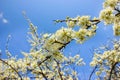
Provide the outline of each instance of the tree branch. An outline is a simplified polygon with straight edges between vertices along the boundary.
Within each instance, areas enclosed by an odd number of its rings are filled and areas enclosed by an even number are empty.
[[[19,74],[17,70],[5,61],[1,59],[0,60],[1,61],[7,65],[10,66],[11,69],[15,71],[20,78],[20,80],[22,80],[22,76]]]
[[[48,56],[41,62],[37,62],[38,66],[39,66],[46,61],[52,57],[50,56],[52,55]]]
[[[89,80],[91,80],[91,78],[93,74],[97,68],[97,64],[91,73],[89,77]]]
[[[58,72],[61,79],[62,80],[64,80],[62,76],[60,66],[59,62],[55,59],[54,59],[57,64],[58,68]]]
[[[111,80],[112,76],[112,71],[113,71],[115,67],[118,62],[117,61],[114,65],[113,64],[110,72],[110,75],[108,80]]]
[[[43,72],[41,67],[39,67],[41,71],[42,76],[46,79],[44,80],[48,80],[47,77]]]
[[[77,22],[79,21],[74,19],[75,20],[71,19],[68,19],[70,20],[53,20],[54,22],[59,23],[70,21]],[[101,20],[89,20],[89,21],[94,23],[96,25],[101,22],[99,21]]]

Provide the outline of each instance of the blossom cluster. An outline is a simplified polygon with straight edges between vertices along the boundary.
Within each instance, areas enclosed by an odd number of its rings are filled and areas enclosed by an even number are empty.
[[[119,71],[119,66],[118,66],[120,62],[120,40],[116,40],[116,42],[114,39],[113,43],[113,47],[111,49],[109,45],[109,47],[106,47],[104,46],[100,48],[100,51],[96,51],[99,53],[95,53],[93,59],[93,61],[89,64],[93,67],[97,66],[97,68],[96,75],[99,76],[103,75],[105,72],[106,75],[104,77],[105,80],[109,78],[110,78],[109,76],[111,75],[111,80],[112,79],[118,79],[119,76],[120,78],[120,72],[119,74],[120,69]]]
[[[25,80],[29,80],[32,78],[38,80],[46,79],[50,80],[53,79],[57,80],[66,79],[70,80],[75,79],[77,80],[78,78],[78,73],[74,70],[72,68],[68,68],[72,65],[81,66],[85,64],[83,61],[83,59],[81,59],[79,55],[75,55],[74,57],[66,57],[63,53],[62,49],[64,49],[67,44],[73,39],[72,35],[72,33],[76,31],[71,30],[73,29],[67,28],[62,28],[59,30],[55,32],[57,33],[51,34],[44,34],[39,37],[37,33],[37,29],[31,22],[30,25],[30,30],[29,34],[31,34],[31,36],[28,41],[29,41],[32,47],[29,53],[22,52],[22,53],[24,56],[24,58],[21,58],[19,59],[15,57],[13,57],[9,51],[6,52],[10,54],[9,55],[8,59],[0,59],[0,78],[1,80],[6,79],[12,79]],[[28,75],[32,75],[32,77],[30,76]]]
[[[106,25],[111,24],[115,25],[114,26],[113,25],[114,35],[120,35],[120,0],[105,0],[104,5],[103,3],[104,8],[105,9],[101,10],[99,17],[101,21],[102,19]]]
[[[0,57],[0,80],[7,80],[11,79],[24,80],[29,80],[33,79],[38,80],[78,80],[78,76],[79,74],[72,66],[78,67],[84,65],[86,65],[85,64],[82,58],[78,54],[74,56],[65,56],[64,51],[63,51],[70,42],[74,40],[79,43],[81,44],[85,42],[86,40],[90,38],[96,34],[97,26],[97,24],[101,22],[103,20],[106,25],[111,24],[113,24],[113,28],[115,36],[116,35],[120,35],[120,10],[119,6],[120,4],[120,0],[105,0],[104,4],[104,8],[100,13],[99,18],[94,17],[94,18],[89,17],[91,16],[78,16],[74,18],[67,17],[65,20],[54,20],[58,23],[59,22],[66,22],[67,26],[68,27],[63,27],[58,30],[54,33],[47,33],[39,35],[38,35],[37,31],[37,27],[35,26],[30,22],[30,30],[29,34],[31,35],[28,40],[30,42],[31,48],[29,52],[28,53],[24,52],[21,53],[25,56],[24,57],[19,59],[16,57],[12,56],[10,52],[6,49],[6,53],[8,57],[7,59],[1,59]],[[106,47],[102,48],[103,49],[98,52],[96,52],[93,58],[93,61],[89,64],[93,67],[96,66],[97,70],[96,75],[101,76],[105,75],[105,77],[103,78],[110,80],[110,78],[115,79],[120,76],[119,65],[118,67],[120,60],[120,40],[118,40],[113,42],[114,47],[110,48]]]
[[[77,79],[77,72],[73,70],[70,68],[68,68],[69,66],[75,64],[73,65],[79,66],[84,65],[83,59],[80,58],[79,55],[77,55],[73,57],[68,57],[68,58],[64,55],[62,50],[73,40],[75,40],[78,42],[82,43],[88,38],[94,35],[96,32],[97,27],[96,24],[92,24],[92,21],[90,21],[90,17],[89,16],[85,16],[81,17],[77,16],[78,21],[74,26],[74,27],[70,27],[74,24],[68,19],[68,21],[66,22],[68,26],[67,28],[63,27],[55,32],[54,34],[47,34],[47,33],[40,36],[37,33],[37,27],[35,27],[31,22],[30,25],[30,31],[29,33],[31,36],[28,41],[29,41],[32,47],[29,53],[22,52],[22,53],[24,56],[24,58],[22,59],[18,59],[9,57],[6,61],[5,59],[6,64],[3,64],[5,63],[1,61],[1,69],[2,67],[2,66],[6,66],[0,71],[2,71],[1,74],[7,73],[6,75],[5,76],[1,75],[1,79],[10,78],[16,78],[20,77],[21,78],[25,78],[29,80],[29,78],[24,76],[20,76],[21,73],[21,75],[30,74],[34,74],[35,78],[41,79],[45,78],[50,79],[62,79],[60,78],[67,79],[73,79],[73,78]],[[76,24],[77,24],[80,26],[81,26],[78,30],[74,30],[74,28]],[[12,77],[12,74],[10,75],[11,72],[13,72],[14,77]],[[11,55],[10,52],[9,54]],[[10,72],[8,73],[6,72]],[[8,76],[10,77],[7,77]]]

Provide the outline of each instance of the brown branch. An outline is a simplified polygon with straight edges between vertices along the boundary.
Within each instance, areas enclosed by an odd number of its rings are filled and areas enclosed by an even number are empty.
[[[116,62],[116,63],[112,65],[112,67],[110,71],[110,75],[108,80],[111,80],[112,76],[112,73],[115,67],[118,62]]]
[[[39,67],[41,71],[42,76],[46,79],[44,80],[48,80],[47,77],[43,72],[41,67]]]
[[[30,71],[34,72],[36,74],[41,74],[45,80],[48,80],[47,77],[43,72],[41,67],[39,65],[38,67],[40,68],[41,72],[37,72],[39,71],[35,70],[36,66],[34,69],[27,69]],[[40,78],[38,77],[31,77],[34,78]]]
[[[53,20],[54,22],[59,23],[70,21],[78,22],[78,20],[74,20],[71,19],[67,20]]]
[[[89,77],[89,80],[91,80],[91,78],[93,74],[97,68],[97,64],[91,73]]]
[[[50,56],[48,56],[41,62],[37,62],[37,66],[40,68],[41,72],[37,72],[40,74],[46,79],[44,80],[48,80],[47,77],[43,72],[41,67],[39,66],[46,61],[51,58],[51,54]],[[31,71],[34,71],[36,67],[33,69],[28,70],[30,69],[27,70]]]
[[[7,65],[10,66],[11,69],[15,71],[20,78],[20,80],[22,80],[22,77],[17,70],[5,61],[1,59],[0,60],[1,61]]]
[[[119,16],[120,14],[120,10],[119,10],[116,8],[113,9],[115,10],[119,13],[115,14],[115,16]]]
[[[120,10],[118,8],[114,8],[114,10],[117,10],[115,11],[120,12]]]
[[[95,24],[93,25],[96,25],[102,21],[99,20],[89,20]]]
[[[46,61],[52,57],[50,56],[52,55],[48,56],[41,62],[37,62],[38,66],[39,66]]]
[[[18,80],[18,78],[12,78],[6,77],[2,80]]]
[[[66,43],[62,44],[64,45],[60,47],[59,50],[60,50],[64,48],[65,48],[65,46],[69,44],[73,39],[72,39]]]
[[[35,74],[41,74],[45,80],[48,80],[46,75],[45,75],[40,67],[39,67],[41,70],[41,72],[36,71],[38,70],[33,69],[30,71],[34,71]],[[38,77],[31,77],[34,78],[40,78]]]
[[[119,13],[115,14],[115,16],[119,16],[120,15],[120,11]]]
[[[114,7],[114,10],[118,12],[118,13],[114,15],[116,16],[120,15],[120,11],[119,8],[120,6],[116,5],[118,6]],[[118,4],[120,4],[119,0],[117,3]]]
[[[58,68],[58,72],[61,79],[62,80],[64,80],[62,76],[60,66],[59,62],[55,59],[54,59],[57,64]]]
[[[59,23],[71,21],[76,22],[80,21],[79,20],[71,19],[67,20],[53,20],[54,22]],[[100,20],[89,20],[89,21],[94,23],[94,25],[98,25],[96,24],[100,23]]]

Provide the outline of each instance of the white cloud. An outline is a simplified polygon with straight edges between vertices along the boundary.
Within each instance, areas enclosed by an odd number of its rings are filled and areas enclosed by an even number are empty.
[[[5,18],[4,17],[2,12],[0,12],[0,20],[2,20],[2,22],[6,24],[7,22],[8,24],[8,20]]]
[[[2,19],[3,23],[8,23],[8,20],[4,18]]]

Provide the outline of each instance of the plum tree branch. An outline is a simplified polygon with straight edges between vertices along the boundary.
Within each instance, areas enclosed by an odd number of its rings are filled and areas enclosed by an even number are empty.
[[[71,21],[76,22],[80,21],[76,19],[70,19],[68,20],[53,20],[54,22],[59,23]],[[94,23],[94,25],[96,25],[102,21],[99,20],[89,20],[89,21]]]
[[[55,59],[54,59],[57,64],[58,68],[58,72],[61,79],[62,80],[64,80],[62,76],[60,66],[59,62]]]
[[[91,78],[93,74],[97,68],[97,64],[91,73],[89,77],[89,80],[91,80]]]
[[[111,80],[112,76],[112,73],[115,67],[118,62],[116,62],[116,63],[112,65],[112,67],[110,71],[110,75],[108,80]]]
[[[15,71],[20,78],[20,80],[22,80],[22,77],[17,70],[5,61],[1,59],[0,60],[1,61],[5,64],[9,66],[11,69]]]

